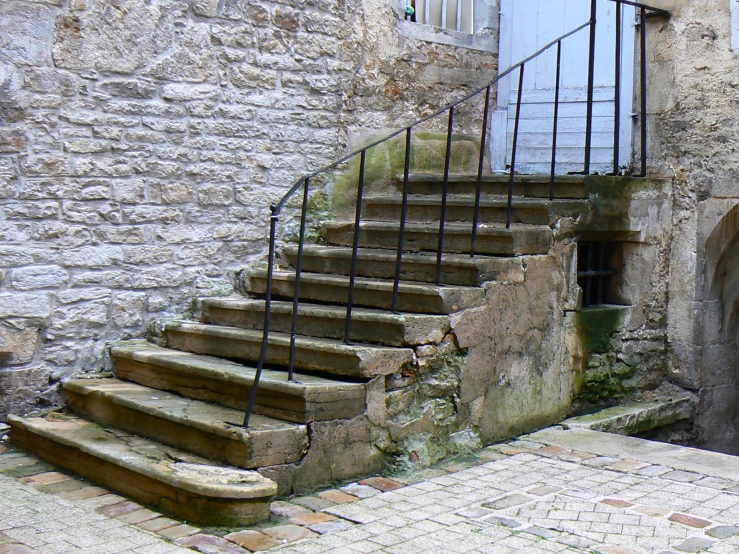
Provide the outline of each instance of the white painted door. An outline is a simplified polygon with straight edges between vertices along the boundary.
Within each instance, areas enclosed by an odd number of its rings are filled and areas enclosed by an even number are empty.
[[[531,55],[545,45],[588,21],[590,17],[590,0],[501,0],[500,69],[504,70]],[[553,121],[557,50],[555,46],[525,66],[515,172],[529,174],[549,174],[551,169]],[[584,158],[589,45],[589,29],[585,28],[562,42],[561,72],[556,174],[582,171]],[[613,171],[614,144],[616,3],[606,0],[598,0],[595,71],[594,113],[590,172],[609,173]],[[498,105],[492,121],[491,157],[494,172],[509,168],[519,81],[518,71],[514,71],[511,76],[500,80],[498,88]],[[631,164],[632,124],[631,120],[634,71],[634,7],[622,6],[621,130],[619,162],[622,167]]]

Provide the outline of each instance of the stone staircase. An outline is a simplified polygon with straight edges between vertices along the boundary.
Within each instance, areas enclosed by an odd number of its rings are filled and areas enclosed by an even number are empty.
[[[241,427],[261,348],[267,270],[253,268],[246,279],[247,296],[239,298],[208,298],[196,300],[197,321],[164,321],[152,341],[121,342],[111,349],[115,378],[68,380],[62,384],[67,400],[66,410],[41,417],[10,417],[12,441],[60,466],[131,497],[198,524],[226,525],[249,524],[268,518],[270,498],[373,473],[401,451],[397,437],[418,434],[412,426],[389,421],[390,396],[418,376],[465,357],[454,341],[452,319],[485,303],[485,282],[508,279],[524,255],[547,255],[554,243],[552,227],[562,217],[578,218],[589,210],[584,177],[557,178],[554,201],[549,201],[549,179],[517,176],[511,229],[505,229],[507,176],[485,176],[476,258],[468,256],[476,176],[451,176],[441,285],[434,285],[441,177],[412,174],[404,255],[396,314],[390,311],[397,249],[400,194],[366,197],[361,228],[350,345],[343,343],[354,222],[332,221],[321,225],[322,244],[305,245],[295,356],[295,382],[287,381],[296,245],[287,245],[282,252],[285,268],[274,273],[270,339],[250,429]],[[456,393],[439,380],[429,383],[434,406],[449,405]],[[415,410],[409,405],[392,408],[398,413]]]

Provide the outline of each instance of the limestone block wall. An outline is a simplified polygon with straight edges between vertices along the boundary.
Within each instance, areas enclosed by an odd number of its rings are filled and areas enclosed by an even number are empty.
[[[736,348],[734,281],[737,268],[730,258],[739,225],[735,208],[739,201],[739,156],[737,142],[739,123],[736,117],[739,80],[739,52],[732,49],[732,25],[738,25],[734,0],[660,0],[659,4],[673,11],[672,19],[650,24],[650,118],[654,169],[674,177],[672,225],[673,237],[669,246],[670,265],[669,282],[668,344],[671,357],[670,374],[673,381],[699,393],[698,419],[699,444],[708,448],[734,453],[739,452],[739,425]]]
[[[0,418],[56,402],[55,383],[64,376],[103,369],[106,346],[111,340],[142,335],[150,318],[183,313],[193,296],[231,294],[234,272],[263,257],[268,207],[304,172],[337,158],[351,138],[356,145],[366,131],[398,127],[465,94],[471,85],[493,78],[497,67],[496,54],[400,37],[394,3],[375,0],[5,0],[0,3]]]

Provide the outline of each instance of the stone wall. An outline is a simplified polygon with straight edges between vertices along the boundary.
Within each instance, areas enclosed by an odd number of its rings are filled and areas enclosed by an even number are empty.
[[[671,380],[698,393],[698,444],[711,449],[734,453],[739,452],[739,369],[737,365],[736,290],[737,265],[732,259],[739,223],[735,209],[739,201],[739,154],[737,150],[737,88],[739,84],[739,58],[732,48],[731,0],[660,0],[654,3],[670,9],[674,16],[668,21],[655,19],[650,25],[650,128],[653,169],[674,177],[673,211],[672,216],[673,238],[670,244],[668,335]]]
[[[496,54],[402,38],[396,29],[398,17],[391,3],[375,0],[2,0],[0,14],[0,421],[10,412],[24,412],[56,402],[55,383],[64,376],[103,369],[108,341],[142,335],[150,318],[184,313],[192,296],[231,294],[233,273],[264,255],[267,208],[304,172],[337,158],[349,142],[360,143],[366,131],[397,127],[463,95],[472,85],[495,77]]]

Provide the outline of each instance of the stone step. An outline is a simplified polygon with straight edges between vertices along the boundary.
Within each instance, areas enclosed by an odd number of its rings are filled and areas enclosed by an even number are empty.
[[[549,199],[550,195],[550,177],[545,175],[515,175],[514,180],[514,195],[518,196]],[[571,199],[584,199],[588,197],[585,176],[569,175],[555,177],[554,198]],[[443,176],[432,174],[411,174],[409,178],[409,194],[441,194],[443,186]],[[503,174],[483,175],[481,191],[483,195],[507,195],[509,186],[509,175]],[[455,194],[476,194],[477,186],[477,175],[449,175],[449,191]],[[402,175],[395,178],[400,188],[402,185]]]
[[[145,504],[154,506],[181,519],[201,525],[233,526],[254,524],[269,519],[269,501],[277,492],[277,485],[257,472],[217,465],[203,458],[112,428],[64,414],[51,414],[45,418],[21,418],[10,415],[11,440],[16,444],[63,468]]]
[[[310,371],[357,379],[366,379],[381,375],[387,375],[400,372],[413,362],[413,350],[405,348],[359,345],[346,345],[341,341],[300,336],[296,339],[294,364],[295,370]],[[163,334],[169,347],[184,351],[230,359],[253,362],[259,359],[263,337],[262,331],[179,321],[171,321],[164,324]],[[273,331],[270,336],[265,361],[268,365],[287,367],[289,359],[290,335]]]
[[[472,258],[468,255],[444,254],[442,258],[441,277],[441,284],[476,287],[488,281],[512,280],[523,274],[522,259],[514,257],[500,257],[478,256]],[[336,275],[350,275],[352,249],[347,247],[304,245],[302,268],[306,272]],[[397,257],[397,252],[385,249],[368,249],[364,248],[357,251],[357,276],[378,279],[394,279]],[[401,280],[406,281],[435,283],[437,258],[433,253],[403,253],[401,269]],[[296,266],[298,249],[297,245],[290,244],[283,247],[283,254],[292,267]]]
[[[383,311],[358,308],[352,310],[352,317],[350,337],[351,342],[375,343],[390,346],[410,346],[439,343],[450,329],[449,317],[444,316],[401,314],[394,314]],[[200,301],[201,319],[204,323],[250,329],[263,329],[265,301],[260,299],[229,299],[207,298]],[[346,307],[307,304],[301,303],[298,309],[297,331],[298,335],[343,340],[345,333]],[[293,302],[273,301],[271,307],[271,317],[270,330],[290,334],[292,327]]]
[[[551,225],[563,217],[576,217],[586,212],[589,206],[587,201],[583,200],[556,199],[552,202],[548,199],[528,198],[515,198],[512,203],[511,216],[512,223],[520,223],[534,225]],[[398,195],[369,197],[364,200],[363,218],[369,220],[399,222],[402,210],[402,197]],[[439,224],[442,199],[441,195],[416,195],[408,197],[407,208],[407,217],[409,222],[418,222]],[[472,222],[474,218],[475,198],[470,195],[448,195],[445,220],[449,222]],[[479,223],[506,223],[508,198],[486,196],[480,200]]]
[[[80,379],[64,381],[63,387],[69,409],[87,419],[117,428],[212,460],[247,469],[299,462],[308,446],[307,425],[286,422],[259,415],[251,416],[249,430],[242,428],[245,412],[214,404],[183,397],[136,384],[115,379]]]
[[[476,247],[476,253],[483,255],[502,255],[506,256],[544,254],[548,252],[553,242],[551,229],[547,226],[531,226],[519,224],[509,229],[500,224],[481,224],[478,228]],[[397,249],[399,238],[399,222],[365,221],[360,224],[359,245],[364,248]],[[412,222],[406,224],[403,249],[409,252],[438,251],[438,226]],[[444,252],[465,253],[470,251],[471,235],[471,225],[456,223],[448,223],[445,227]],[[343,246],[353,245],[354,222],[336,221],[324,223],[321,227],[321,235],[328,244]]]
[[[126,343],[120,343],[111,349],[116,375],[120,378],[163,391],[171,391],[186,397],[217,404],[238,410],[245,410],[254,380],[255,369],[231,361],[159,347],[142,341],[133,341]],[[301,423],[351,418],[365,413],[367,392],[365,384],[343,382],[310,375],[296,374],[294,383],[288,381],[286,372],[265,369],[261,376],[254,409],[254,413],[286,421]]]
[[[479,306],[484,302],[485,294],[484,289],[476,287],[446,286],[401,282],[398,291],[397,311],[421,314],[451,314],[462,310]],[[309,301],[337,304],[345,304],[348,298],[349,278],[345,276],[317,274],[303,272],[301,276],[300,287],[300,298]],[[354,305],[360,307],[390,310],[392,303],[393,281],[357,278],[355,282]],[[273,277],[272,293],[278,298],[292,299],[294,295],[295,272],[275,271]],[[263,296],[267,289],[267,269],[259,269],[250,271],[247,287],[252,294]]]

